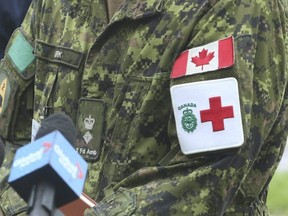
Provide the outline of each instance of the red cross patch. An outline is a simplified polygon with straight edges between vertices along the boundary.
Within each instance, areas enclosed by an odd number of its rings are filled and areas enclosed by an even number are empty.
[[[171,95],[178,137],[181,148],[184,154],[188,154],[232,148],[237,147],[243,144],[244,140],[242,121],[238,88],[238,83],[236,79],[232,78],[222,79],[176,85],[171,88]]]
[[[234,111],[233,106],[228,106],[222,107],[221,101],[221,97],[211,97],[213,98],[209,98],[210,108],[210,109],[200,111],[201,122],[207,122],[211,121],[212,125],[213,131],[218,131],[225,130],[224,123],[224,119],[230,118],[234,118]]]

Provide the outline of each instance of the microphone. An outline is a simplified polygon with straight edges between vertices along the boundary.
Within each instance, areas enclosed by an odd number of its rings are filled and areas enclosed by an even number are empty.
[[[30,216],[48,216],[54,214],[55,209],[68,203],[80,197],[84,186],[88,166],[84,159],[79,155],[72,145],[76,144],[76,129],[71,119],[63,113],[56,113],[43,120],[40,128],[36,136],[35,141],[17,150],[12,165],[8,181],[11,186],[28,204],[28,212]]]
[[[4,144],[2,139],[0,137],[0,168],[2,166],[5,156],[5,149]]]
[[[73,147],[75,147],[77,138],[77,131],[75,126],[71,118],[65,114],[63,113],[56,113],[51,115],[44,119],[35,137],[35,140],[44,136],[56,130],[60,131],[62,134]]]

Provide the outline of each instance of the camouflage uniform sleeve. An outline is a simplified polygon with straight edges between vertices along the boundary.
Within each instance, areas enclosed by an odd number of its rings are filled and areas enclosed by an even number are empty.
[[[236,57],[236,66],[231,69],[227,69],[220,74],[216,73],[187,77],[170,81],[172,85],[193,82],[199,80],[224,78],[230,76],[238,78],[244,135],[244,144],[239,148],[213,153],[204,153],[194,156],[190,155],[186,156],[182,155],[175,143],[172,154],[154,167],[144,167],[120,182],[105,189],[105,198],[93,209],[86,210],[85,215],[197,215],[247,215],[269,215],[264,209],[265,203],[262,208],[259,203],[253,202],[261,199],[278,164],[286,142],[288,129],[287,90],[288,69],[287,64],[288,49],[287,38],[287,10],[287,1],[254,1],[246,5],[241,1],[217,1],[214,7],[200,19],[192,34],[190,47],[203,44],[207,41],[214,41],[231,35],[235,37]],[[171,119],[169,127],[169,135],[175,133],[175,124]],[[259,212],[245,212],[248,207],[260,208]]]
[[[14,31],[8,43],[5,51],[5,55],[1,62],[0,69],[0,81],[1,89],[0,96],[1,100],[0,113],[0,134],[5,140],[5,148],[6,155],[3,165],[0,169],[0,212],[3,211],[5,215],[11,215],[20,214],[25,211],[26,205],[7,183],[7,179],[15,151],[21,145],[29,142],[29,138],[31,133],[33,102],[33,83],[35,71],[35,58],[33,52],[34,46],[35,30],[39,27],[36,22],[35,3],[36,2],[40,3],[42,1],[35,1],[32,4],[21,26]]]

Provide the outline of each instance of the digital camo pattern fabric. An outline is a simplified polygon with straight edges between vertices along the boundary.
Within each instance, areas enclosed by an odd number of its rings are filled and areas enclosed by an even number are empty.
[[[268,215],[266,204],[267,187],[281,158],[287,137],[288,128],[288,101],[287,90],[288,68],[287,64],[288,48],[287,33],[288,27],[287,16],[288,0],[239,0],[235,1],[215,0],[125,0],[109,22],[106,12],[105,0],[85,0],[34,0],[22,26],[12,37],[6,51],[6,56],[1,65],[1,77],[10,75],[11,93],[4,96],[10,99],[0,113],[1,123],[1,134],[7,140],[20,143],[28,132],[20,132],[31,119],[31,115],[22,116],[21,108],[33,108],[33,119],[39,122],[52,112],[65,112],[71,116],[81,131],[79,139],[78,150],[89,163],[89,171],[84,191],[99,203],[95,208],[85,211],[87,215]],[[181,152],[176,122],[172,107],[170,89],[173,86],[235,77],[238,83],[244,142],[240,147],[185,155]],[[173,65],[177,58],[184,51],[226,38],[233,36],[235,63],[231,66],[209,72],[175,78],[170,78]],[[7,54],[15,42],[19,35],[34,48],[35,60],[17,63],[26,66],[21,72],[15,63],[19,56]],[[0,205],[6,215],[14,215],[26,205],[11,198],[6,188],[2,187]],[[212,56],[209,50],[196,55],[199,68],[206,68],[216,55]],[[102,117],[95,114],[94,100],[101,101]],[[84,101],[86,113],[79,111],[79,100]],[[0,175],[2,179],[9,164],[8,157]],[[205,146],[207,143],[198,139],[190,142]],[[23,46],[23,52],[27,52],[28,47],[26,42]],[[92,129],[101,123],[101,129]],[[85,125],[86,121],[93,124]],[[32,84],[34,89],[30,91]],[[33,100],[33,106],[29,106]]]

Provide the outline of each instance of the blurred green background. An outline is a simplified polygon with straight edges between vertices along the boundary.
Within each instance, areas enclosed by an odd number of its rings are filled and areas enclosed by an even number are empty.
[[[271,215],[272,216],[288,216],[288,171],[278,171],[273,178],[271,182],[269,191],[268,196],[268,205]],[[286,164],[287,166],[288,168],[288,164]]]
[[[288,147],[287,145],[284,155],[278,168],[270,184],[270,186],[268,194],[268,200],[267,204],[271,214],[271,216],[288,216]]]

